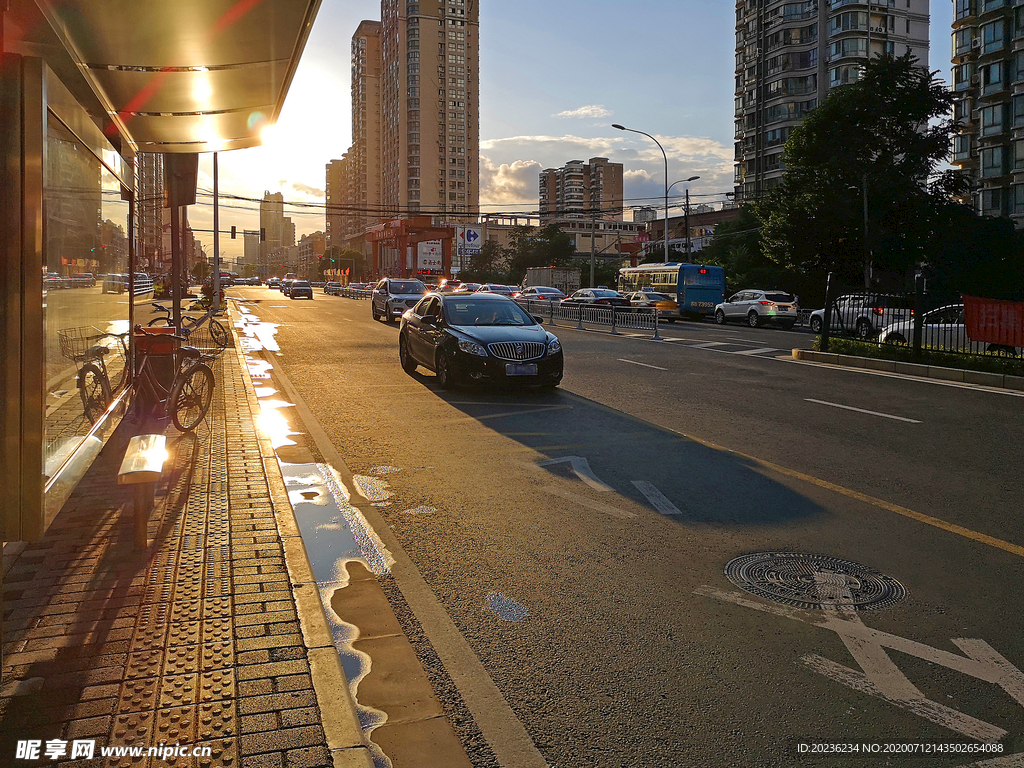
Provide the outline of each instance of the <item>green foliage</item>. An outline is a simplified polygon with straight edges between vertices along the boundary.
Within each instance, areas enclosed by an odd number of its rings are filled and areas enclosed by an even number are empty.
[[[580,269],[580,287],[589,288],[603,285],[614,290],[617,284],[618,272],[622,265],[620,261],[608,261],[600,259],[595,259],[594,284],[590,285],[590,262],[589,258],[574,260],[569,266]]]
[[[503,247],[495,240],[488,239],[482,245],[479,253],[470,256],[468,265],[459,274],[459,280],[471,282],[503,284],[507,282],[509,253],[507,249]]]
[[[572,237],[560,229],[559,225],[554,223],[543,227],[518,226],[509,231],[508,262],[508,278],[511,283],[520,283],[526,274],[526,268],[534,266],[567,266],[575,255],[575,243]]]
[[[782,266],[805,271],[835,271],[848,283],[862,280],[865,234],[863,204],[866,193],[868,212],[868,244],[876,270],[903,273],[924,258],[935,239],[951,192],[964,189],[962,181],[956,172],[937,173],[938,166],[947,156],[954,128],[950,116],[953,94],[908,54],[900,57],[882,56],[869,62],[860,81],[835,89],[792,133],[784,148],[785,175],[780,184],[752,206],[762,226],[762,252]]]
[[[991,355],[972,355],[946,351],[922,349],[918,358],[914,360],[912,347],[905,345],[883,344],[833,336],[829,341],[829,352],[866,358],[912,362],[933,366],[1019,376],[1024,376],[1024,361],[1016,358]],[[820,344],[820,336],[815,341],[814,349],[818,351]]]
[[[201,282],[212,273],[212,268],[206,260],[200,259],[195,262],[190,270],[192,275],[198,282]]]

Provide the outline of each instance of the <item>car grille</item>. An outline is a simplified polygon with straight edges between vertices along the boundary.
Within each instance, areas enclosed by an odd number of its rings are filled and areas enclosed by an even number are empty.
[[[407,307],[412,307],[416,306],[417,302],[416,300],[407,300],[405,303]]]
[[[488,345],[488,349],[493,356],[502,359],[517,361],[530,360],[544,356],[545,344],[537,342],[496,342]]]

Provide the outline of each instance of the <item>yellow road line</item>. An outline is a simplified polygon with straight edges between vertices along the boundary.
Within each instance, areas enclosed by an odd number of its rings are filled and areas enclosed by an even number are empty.
[[[690,440],[708,448],[742,458],[774,472],[793,478],[862,502],[907,518],[1019,556],[1024,558],[1024,546],[1019,545],[922,513],[883,500],[750,455],[720,446],[709,441],[668,428],[658,426],[637,417],[567,392],[563,392],[566,396],[585,401],[589,405],[596,406],[619,414],[662,431],[666,431]]]

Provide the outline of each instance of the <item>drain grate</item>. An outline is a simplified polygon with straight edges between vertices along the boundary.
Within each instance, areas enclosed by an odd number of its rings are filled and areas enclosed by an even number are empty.
[[[739,556],[725,566],[725,575],[736,586],[759,597],[794,607],[806,609],[817,609],[822,607],[824,599],[857,610],[876,610],[890,607],[906,598],[906,589],[899,581],[865,565],[825,555],[785,552],[764,552]],[[825,585],[826,595],[821,595],[819,585]]]

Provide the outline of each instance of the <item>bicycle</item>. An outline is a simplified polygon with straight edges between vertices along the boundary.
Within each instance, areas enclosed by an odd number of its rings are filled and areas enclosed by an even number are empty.
[[[136,397],[144,396],[158,417],[169,417],[178,431],[187,432],[193,430],[205,416],[211,404],[215,382],[213,371],[206,362],[217,358],[215,354],[205,354],[195,347],[182,345],[188,338],[182,335],[161,333],[135,325],[137,362]],[[170,358],[174,373],[170,386],[165,388],[150,362],[153,357]]]
[[[127,359],[127,334],[105,333],[92,326],[65,329],[57,331],[62,354],[67,359],[82,364],[77,375],[77,384],[82,401],[85,415],[93,424],[106,411],[116,394],[124,388],[128,380]],[[110,372],[105,359],[112,352],[118,354],[121,362],[120,369],[115,369],[115,379],[111,381]],[[98,342],[108,339],[115,339],[115,346],[111,347]]]
[[[220,352],[228,346],[230,336],[227,329],[213,317],[220,313],[207,303],[205,313],[198,318],[182,314],[182,327],[178,330],[186,340],[196,332],[203,324],[208,322],[210,337]],[[162,317],[158,317],[149,321],[148,327],[172,327],[173,317],[173,312],[171,308],[153,301],[152,306],[158,311],[166,314]],[[194,308],[203,306],[203,302],[197,301],[191,304],[188,311]]]

